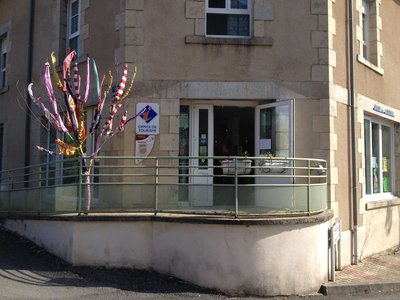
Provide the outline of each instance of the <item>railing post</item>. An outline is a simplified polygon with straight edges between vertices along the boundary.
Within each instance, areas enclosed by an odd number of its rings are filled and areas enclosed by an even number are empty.
[[[81,215],[82,205],[82,182],[83,164],[82,162],[84,158],[80,158],[82,159],[79,159],[79,174],[78,191],[78,198],[77,209],[78,215]]]
[[[235,188],[235,216],[237,219],[238,215],[239,208],[238,199],[238,167],[237,158],[235,158],[235,180],[234,178],[235,185],[234,190]]]
[[[157,215],[158,208],[159,194],[158,186],[159,180],[159,160],[160,159],[156,158],[155,167],[155,200],[154,215]]]
[[[311,175],[311,163],[309,159],[307,161],[307,207],[308,213],[310,216],[311,212],[310,193]]]

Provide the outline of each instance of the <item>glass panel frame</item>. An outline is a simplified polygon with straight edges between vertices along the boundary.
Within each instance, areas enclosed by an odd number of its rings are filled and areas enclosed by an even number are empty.
[[[395,182],[394,173],[394,131],[393,124],[374,118],[365,115],[364,122],[364,138],[365,186],[363,193],[366,200],[372,200],[386,199],[394,197],[393,193],[394,189],[393,183]]]

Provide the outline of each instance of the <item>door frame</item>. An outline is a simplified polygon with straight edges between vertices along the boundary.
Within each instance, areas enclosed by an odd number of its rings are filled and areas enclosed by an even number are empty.
[[[190,176],[190,182],[192,185],[190,191],[190,203],[194,206],[213,206],[213,200],[213,159],[207,159],[207,166],[199,166],[199,159],[191,159],[190,165],[194,166],[190,170],[190,175],[206,175],[203,177],[198,177]],[[190,143],[191,147],[190,152],[191,156],[199,157],[199,143],[200,139],[199,134],[199,111],[202,109],[208,109],[208,115],[207,126],[208,130],[207,143],[207,156],[213,156],[214,146],[214,108],[213,104],[193,104],[191,107],[192,117],[191,124],[192,128],[190,131],[191,135],[190,135],[192,142]],[[201,185],[205,185],[205,187],[201,187]],[[198,198],[199,195],[203,198]]]
[[[294,157],[295,153],[295,99],[281,100],[277,100],[276,102],[265,104],[259,105],[255,107],[255,140],[254,138],[255,145],[254,150],[255,156],[260,156],[260,111],[261,109],[275,107],[280,106],[289,105],[289,157]]]

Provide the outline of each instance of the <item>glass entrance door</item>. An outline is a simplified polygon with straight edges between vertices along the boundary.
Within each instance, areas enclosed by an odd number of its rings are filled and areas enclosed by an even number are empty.
[[[213,105],[194,105],[193,110],[193,136],[192,140],[193,144],[193,156],[196,157],[192,162],[192,166],[195,166],[190,171],[192,176],[191,177],[192,184],[190,194],[191,204],[194,206],[209,206],[213,205],[213,160],[206,157],[213,156],[213,143],[214,139],[213,134],[214,129],[213,120]]]
[[[289,157],[293,156],[294,133],[293,126],[294,122],[293,115],[293,100],[286,101],[281,101],[270,104],[256,106],[256,114],[255,118],[256,120],[255,128],[256,132],[255,155],[260,156]]]
[[[276,172],[283,176],[263,177],[256,177],[256,184],[292,184],[294,179],[290,176],[294,173],[291,169],[285,169],[285,167],[292,167],[292,161],[283,159],[294,156],[294,100],[288,100],[286,101],[279,101],[269,104],[257,106],[255,113],[255,156],[265,156],[265,158],[256,163],[261,167],[256,169],[256,175],[271,175]],[[293,190],[284,186],[276,188],[272,188],[268,186],[260,186],[257,190],[255,204],[258,206],[268,207],[272,209],[282,207],[282,203],[288,207],[290,207],[290,203],[284,204],[283,202],[292,202],[294,197]],[[276,167],[279,163],[284,169],[275,169],[266,167],[269,163]],[[276,161],[272,158],[283,158]]]

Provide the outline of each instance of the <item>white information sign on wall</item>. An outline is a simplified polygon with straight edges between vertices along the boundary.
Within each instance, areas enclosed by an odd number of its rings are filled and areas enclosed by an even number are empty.
[[[136,117],[136,134],[155,135],[159,134],[159,104],[155,103],[137,103],[137,108],[136,112],[140,114]]]

